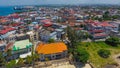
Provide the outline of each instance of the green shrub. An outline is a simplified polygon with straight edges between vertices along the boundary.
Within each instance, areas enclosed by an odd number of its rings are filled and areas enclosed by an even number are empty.
[[[21,66],[22,65],[24,64],[24,59],[20,58],[19,59],[17,63],[17,65]]]
[[[25,63],[30,64],[32,63],[32,57],[31,56],[27,56],[25,60]]]
[[[98,55],[104,58],[108,58],[111,54],[109,50],[101,49],[98,51]]]
[[[12,60],[6,64],[6,68],[15,68],[16,66],[16,60]]]
[[[89,58],[90,55],[89,54],[85,49],[79,48],[76,50],[76,53],[75,58],[79,61],[85,63],[86,63]]]
[[[55,40],[50,38],[48,41],[50,43],[54,43],[55,41]]]
[[[105,43],[107,43],[109,45],[114,46],[118,46],[119,43],[120,45],[120,39],[116,37],[111,37],[107,39],[106,38]]]

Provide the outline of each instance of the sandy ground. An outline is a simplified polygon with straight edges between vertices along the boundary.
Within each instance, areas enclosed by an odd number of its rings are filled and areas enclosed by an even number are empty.
[[[84,64],[86,65],[82,68],[90,68],[92,67],[88,64]]]
[[[56,67],[54,68],[91,68],[89,64],[84,65],[86,66],[80,67],[82,66],[78,67],[74,66],[75,65],[71,65],[67,64],[69,65],[64,65]]]
[[[48,62],[52,64],[50,64],[50,66],[46,66],[46,64],[47,63],[40,62],[33,68],[90,68],[92,67],[88,64],[83,65],[83,64],[80,63],[70,64],[68,60],[62,59],[60,60],[55,60],[54,62],[54,60],[51,62],[52,61]],[[26,68],[30,68],[32,67],[28,67]],[[43,66],[44,64],[45,66]],[[25,68],[24,66],[23,68]],[[49,64],[48,64],[48,65],[49,65]]]
[[[87,64],[84,66],[77,66],[69,64],[66,64],[57,66],[53,64],[52,66],[46,67],[40,67],[41,68],[90,68],[92,67],[88,64]],[[24,68],[33,68],[31,67],[21,67]],[[39,68],[39,67],[35,67],[35,68]]]
[[[85,66],[79,65],[76,66],[74,65],[69,64],[69,62],[63,62],[65,63],[56,64],[58,65],[54,64],[52,66],[48,67],[45,68],[90,68],[92,67],[88,64],[85,64]]]
[[[120,68],[120,58],[118,58],[120,55],[120,54],[116,54],[118,55],[114,55],[113,58],[117,63],[118,64],[117,68]]]

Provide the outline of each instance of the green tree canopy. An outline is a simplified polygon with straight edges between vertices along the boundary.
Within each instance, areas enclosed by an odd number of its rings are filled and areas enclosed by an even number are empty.
[[[103,20],[111,20],[111,17],[109,11],[106,11],[103,15]]]
[[[54,43],[55,41],[55,40],[51,38],[47,41],[50,43]]]
[[[30,64],[32,63],[32,57],[31,56],[27,56],[25,60],[25,63]]]
[[[23,58],[19,58],[17,64],[19,66],[23,65],[24,63],[24,59]]]
[[[39,54],[33,54],[32,59],[33,57],[34,61],[38,61],[40,57]]]
[[[0,66],[5,65],[5,58],[4,58],[2,53],[0,51]]]
[[[6,68],[15,68],[16,66],[16,60],[12,60],[6,64]]]
[[[116,37],[111,37],[107,39],[106,38],[105,43],[106,43],[112,46],[118,46],[119,43],[120,45],[120,39]]]
[[[79,48],[76,50],[75,58],[79,61],[85,63],[86,63],[89,58],[90,55],[89,54],[85,49]]]

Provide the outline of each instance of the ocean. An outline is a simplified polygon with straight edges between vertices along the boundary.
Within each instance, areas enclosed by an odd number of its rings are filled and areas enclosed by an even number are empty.
[[[13,9],[15,7],[13,6],[0,6],[0,16],[6,16],[15,12],[17,11]]]

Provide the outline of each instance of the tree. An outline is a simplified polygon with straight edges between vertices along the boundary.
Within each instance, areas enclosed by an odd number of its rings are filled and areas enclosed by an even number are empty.
[[[55,41],[55,40],[51,38],[47,41],[50,43],[54,43]]]
[[[57,20],[57,23],[61,23],[61,19],[59,17]]]
[[[18,66],[20,66],[24,64],[24,59],[23,58],[19,58],[18,62],[17,63]]]
[[[31,56],[27,56],[25,60],[25,63],[29,64],[33,63],[31,62],[33,61]]]
[[[12,51],[13,50],[9,49],[6,51],[6,55],[7,54],[5,58],[8,60],[8,58],[12,55]]]
[[[110,55],[111,54],[109,50],[101,49],[97,52],[98,54],[98,55],[104,58],[108,58]]]
[[[118,15],[113,15],[112,17],[113,19],[117,19],[120,18],[120,16]]]
[[[79,38],[81,38],[79,34],[81,32],[77,32],[69,26],[67,28],[67,35],[69,42],[70,40],[70,46],[69,44],[68,48],[76,48],[76,44],[75,46],[76,43],[81,41],[81,39]],[[78,35],[79,35],[79,36],[78,37]]]
[[[111,37],[107,39],[106,38],[105,43],[106,43],[112,46],[118,46],[119,43],[120,45],[120,39],[116,37]]]
[[[16,66],[16,60],[12,60],[6,64],[6,68],[15,68]]]
[[[30,24],[33,23],[29,21],[25,23]]]
[[[83,63],[86,63],[89,58],[90,55],[89,54],[86,50],[81,48],[77,48],[75,56],[75,58],[79,61]]]
[[[38,54],[34,54],[32,57],[34,61],[38,61],[40,57]]]
[[[6,65],[5,64],[5,59],[2,53],[0,51],[0,66]]]
[[[109,11],[106,11],[103,15],[103,20],[111,20],[111,17]]]
[[[90,37],[88,36],[90,36],[88,32],[85,32],[85,36],[84,36],[86,39]]]

